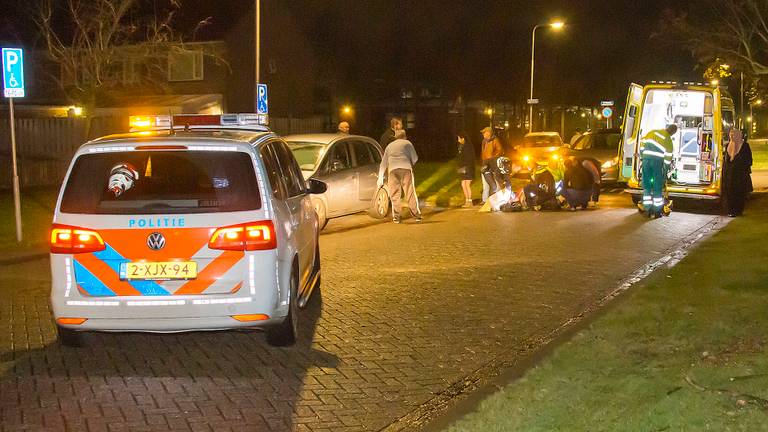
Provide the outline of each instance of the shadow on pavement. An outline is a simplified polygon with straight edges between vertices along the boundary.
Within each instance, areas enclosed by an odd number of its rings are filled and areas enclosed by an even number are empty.
[[[315,388],[304,389],[305,383],[321,383],[324,368],[335,368],[340,361],[335,355],[312,347],[312,340],[323,307],[319,290],[300,315],[301,338],[293,348],[277,348],[268,346],[262,332],[254,331],[222,331],[172,334],[96,333],[84,335],[84,347],[68,349],[55,342],[38,349],[0,353],[0,404],[3,408],[3,426],[14,430],[43,427],[66,430],[102,428],[134,429],[144,427],[140,423],[159,416],[172,430],[175,424],[185,429],[192,423],[205,423],[214,430],[239,426],[251,430],[293,430],[296,417],[307,416],[306,407],[296,406],[300,399],[313,399],[306,395]],[[47,406],[45,421],[25,413],[39,411]]]

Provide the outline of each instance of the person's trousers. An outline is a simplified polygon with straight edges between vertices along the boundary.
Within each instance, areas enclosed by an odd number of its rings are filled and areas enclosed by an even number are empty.
[[[569,206],[573,208],[580,207],[587,207],[590,198],[592,194],[592,189],[585,190],[581,190],[566,188],[563,193],[563,195],[568,203]]]
[[[663,193],[666,180],[663,157],[645,156],[642,159],[642,175],[643,197],[642,203],[646,210],[652,209],[660,210],[665,206]]]
[[[599,201],[599,199],[601,191],[601,184],[599,183],[594,183],[592,187],[592,201],[596,203],[596,205]]]
[[[489,160],[484,160],[481,165],[481,169],[482,191],[482,202],[486,202],[488,198],[491,194],[491,185],[486,177],[483,173],[488,170],[486,168],[488,164]]]
[[[391,200],[392,205],[393,219],[399,219],[401,211],[401,189],[404,194],[409,206],[411,213],[414,217],[421,217],[421,213],[418,202],[415,190],[414,179],[412,170],[406,169],[399,168],[389,171],[387,182],[387,190]]]

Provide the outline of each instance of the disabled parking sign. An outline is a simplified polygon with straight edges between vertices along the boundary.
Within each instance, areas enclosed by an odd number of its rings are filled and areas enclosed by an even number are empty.
[[[16,98],[25,97],[25,91],[23,71],[23,50],[18,48],[2,48],[2,59],[3,77],[4,97],[9,98]]]
[[[257,84],[257,114],[268,114],[268,101],[267,84]]]

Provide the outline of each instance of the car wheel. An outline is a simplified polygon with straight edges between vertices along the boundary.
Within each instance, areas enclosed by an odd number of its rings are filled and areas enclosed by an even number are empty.
[[[59,343],[64,346],[71,347],[81,347],[83,344],[82,335],[78,332],[70,329],[64,328],[57,326],[57,331]]]
[[[388,194],[385,188],[381,187],[383,188],[379,188],[371,202],[371,205],[368,212],[370,216],[377,219],[381,219],[385,218],[388,214],[390,209],[390,202]]]
[[[289,311],[283,322],[267,330],[267,342],[273,346],[290,346],[296,343],[298,332],[298,282],[297,269],[294,267],[291,272],[290,285]]]
[[[322,200],[316,199],[318,200],[313,200],[313,205],[315,209],[318,219],[318,226],[320,230],[323,230],[326,226],[328,222],[326,206]]]

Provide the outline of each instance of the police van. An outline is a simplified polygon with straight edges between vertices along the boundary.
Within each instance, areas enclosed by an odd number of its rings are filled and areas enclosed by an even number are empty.
[[[52,280],[51,303],[60,341],[66,345],[79,345],[81,331],[140,332],[174,332],[259,327],[266,330],[268,343],[288,346],[296,341],[299,312],[320,285],[319,225],[309,195],[323,193],[327,185],[317,180],[306,182],[287,144],[264,125],[266,116],[253,114],[218,115],[159,116],[131,117],[133,132],[96,139],[81,146],[73,157],[58,197],[50,237]]]
[[[667,191],[670,197],[712,200],[720,200],[721,194],[723,156],[729,137],[730,130],[734,125],[735,113],[733,100],[723,88],[699,83],[653,82],[648,85],[642,86],[632,83],[629,89],[623,122],[623,137],[618,156],[619,170],[619,180],[627,182],[629,191],[636,203],[640,201],[642,193],[641,162],[639,141],[650,131],[664,128],[671,123],[678,125],[678,132],[672,136],[673,148],[673,162],[670,178],[667,183]]]

